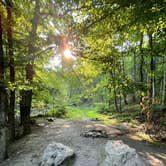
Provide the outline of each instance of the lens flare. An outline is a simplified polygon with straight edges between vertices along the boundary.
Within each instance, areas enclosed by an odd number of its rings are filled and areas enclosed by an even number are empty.
[[[67,48],[64,52],[64,55],[66,59],[72,59],[73,57],[71,53],[70,49]]]

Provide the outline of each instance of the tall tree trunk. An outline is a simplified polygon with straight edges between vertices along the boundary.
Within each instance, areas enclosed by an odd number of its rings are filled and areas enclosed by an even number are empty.
[[[152,100],[153,103],[155,96],[155,74],[154,76],[155,68],[155,61],[153,53],[153,44],[152,33],[149,33],[149,40],[150,54],[151,59],[150,62],[150,73],[151,71],[150,80],[150,90],[149,94]]]
[[[125,63],[123,53],[122,54],[122,72],[124,79],[126,75],[125,70]],[[125,105],[128,105],[127,96],[126,92],[123,90],[123,92],[122,92]],[[121,102],[121,98],[120,101]],[[119,104],[121,105],[121,103]]]
[[[122,112],[122,96],[120,94],[119,101],[119,112]]]
[[[30,133],[31,132],[30,123],[30,113],[32,98],[32,90],[24,90],[20,91],[20,93],[21,97],[22,95],[20,102],[20,109],[21,123],[23,126],[23,134],[25,135]]]
[[[139,50],[140,52],[140,81],[143,85],[144,81],[144,72],[143,68],[144,64],[144,58],[142,46],[143,46],[143,33],[141,33],[140,40]],[[140,103],[141,101],[142,103],[142,100],[143,96],[141,95]]]
[[[10,81],[14,87],[15,79],[15,74],[14,61],[13,48],[13,44],[12,27],[12,8],[11,4],[12,5],[10,1],[6,1],[8,2],[7,5],[6,10],[7,8],[7,34],[8,46],[10,62],[9,61],[10,71]],[[14,140],[15,136],[15,111],[14,113],[15,109],[15,90],[13,89],[14,90],[10,90],[10,108],[8,114],[9,131],[10,135],[9,136],[11,141]]]
[[[164,58],[164,66],[163,79],[163,87],[162,100],[162,105],[164,105],[165,107],[166,103],[166,55]]]
[[[2,23],[1,25],[2,19],[2,14],[0,10],[0,161],[1,161],[7,157],[7,142],[6,125],[6,111],[8,107],[7,100],[7,93],[5,88],[4,77],[5,72],[4,61],[3,47],[2,38]]]
[[[116,88],[115,77],[115,70],[112,72],[111,70],[110,74],[112,81],[113,90],[114,96],[114,104],[117,112],[118,111],[119,113],[120,109],[119,111],[118,100]],[[110,91],[111,91],[111,90],[110,89]],[[110,101],[110,103],[111,103],[111,102]],[[110,106],[110,105],[109,104],[109,106]]]
[[[116,110],[117,111],[119,112],[118,102],[116,90],[114,85],[113,89],[114,95],[114,102]]]
[[[137,70],[136,65],[136,54],[134,49],[133,54],[133,78],[134,82],[138,81],[136,79]],[[135,104],[136,100],[136,95],[134,91],[133,93],[133,101]]]
[[[154,100],[155,98],[155,78],[154,74],[155,70],[155,62],[153,52],[153,41],[152,34],[151,32],[147,35],[149,36],[149,40],[150,56],[150,81],[149,96],[149,101],[150,99],[149,104],[149,110],[147,114],[147,121],[150,122],[151,120],[152,113]]]
[[[20,92],[21,98],[20,103],[20,107],[21,123],[23,126],[23,134],[25,135],[30,133],[31,132],[30,125],[30,115],[31,109],[32,95],[32,91],[31,89],[29,90],[23,90]],[[35,50],[35,48],[34,46],[36,34],[38,22],[39,20],[40,2],[39,0],[36,0],[35,3],[34,13],[32,21],[32,28],[29,34],[29,40],[28,49],[29,55],[30,55],[34,54]],[[33,61],[27,64],[25,68],[26,72],[26,80],[32,83],[34,74],[34,70]]]

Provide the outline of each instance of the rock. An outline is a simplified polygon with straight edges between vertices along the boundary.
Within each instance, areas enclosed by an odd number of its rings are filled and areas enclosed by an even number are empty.
[[[117,137],[121,135],[124,135],[125,134],[124,131],[122,131],[118,129],[109,127],[109,131],[108,129],[107,133],[109,137],[109,138],[113,138]]]
[[[105,147],[106,157],[104,161],[105,162],[102,162],[101,166],[147,166],[147,164],[141,160],[137,153],[135,149],[131,148],[127,145],[125,144],[121,141],[108,141]]]
[[[98,138],[108,138],[108,135],[106,130],[102,129],[91,129],[91,130],[83,132],[81,135],[81,136],[85,137]]]
[[[44,115],[40,113],[35,116],[37,117],[44,117]]]
[[[47,121],[50,122],[54,122],[54,118],[47,118]]]
[[[44,155],[43,153],[42,160],[40,166],[58,166],[63,162],[70,158],[70,157],[74,156],[74,152],[73,149],[70,148],[60,143],[52,142],[54,143],[49,144],[45,150],[44,151]]]
[[[99,120],[101,119],[96,118],[92,118],[89,120],[97,122],[102,120]]]

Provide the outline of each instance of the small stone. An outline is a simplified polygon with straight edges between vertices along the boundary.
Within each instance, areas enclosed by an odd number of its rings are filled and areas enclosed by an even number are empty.
[[[97,121],[95,122],[102,121],[100,119],[96,118],[92,118],[89,120],[93,121]]]
[[[50,122],[54,122],[54,118],[47,118],[47,121]]]
[[[42,114],[38,114],[37,117],[44,117],[44,115]]]

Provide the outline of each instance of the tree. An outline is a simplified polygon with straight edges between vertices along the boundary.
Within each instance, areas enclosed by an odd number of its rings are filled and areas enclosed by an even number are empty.
[[[78,29],[80,29],[82,38],[84,38],[80,40],[85,49],[81,48],[84,55],[91,59],[96,60],[106,66],[108,65],[109,71],[112,66],[110,65],[113,61],[111,63],[110,59],[116,56],[112,52],[108,53],[106,50],[117,48],[119,48],[116,61],[124,60],[118,56],[121,54],[120,49],[123,49],[123,45],[134,43],[135,47],[134,49],[127,48],[130,53],[134,51],[136,53],[135,58],[139,59],[139,71],[140,79],[138,83],[135,79],[136,91],[140,91],[139,96],[141,98],[147,94],[147,85],[150,85],[149,92],[149,97],[154,101],[149,103],[151,108],[154,102],[155,95],[157,98],[157,94],[155,94],[156,82],[154,76],[156,72],[155,59],[160,53],[156,48],[157,44],[156,43],[160,41],[159,38],[159,34],[162,34],[165,26],[164,19],[165,14],[164,10],[166,5],[164,1],[149,1],[142,3],[139,1],[125,1],[121,0],[115,1],[90,1],[82,2],[81,0],[79,9],[82,9],[81,16],[79,11],[79,17],[85,18],[77,24]],[[131,35],[130,40],[124,37],[122,37],[126,35]],[[135,37],[134,32],[138,33],[139,39]],[[148,35],[149,45],[147,45],[147,41],[143,40],[147,38]],[[114,65],[115,70],[118,69],[119,65]],[[119,85],[123,87],[123,83],[119,80]],[[118,86],[118,82],[116,81],[115,85]],[[129,76],[130,76],[130,73],[125,73]],[[121,41],[117,41],[119,37]],[[139,44],[139,52],[137,47]],[[149,76],[149,80],[150,81],[146,81]],[[117,89],[115,93],[119,93]]]
[[[162,101],[162,105],[165,106],[166,104],[166,56],[165,56],[164,60],[164,64],[163,67],[164,65],[163,76],[163,88]]]
[[[8,119],[10,135],[10,139],[11,141],[14,140],[15,136],[15,84],[15,71],[14,62],[13,45],[13,40],[12,23],[12,1],[8,0],[6,0],[7,19],[7,34],[8,48],[8,52],[10,59],[9,65],[10,67],[10,82],[12,86],[12,90],[10,90],[10,108],[8,114]]]
[[[139,70],[140,82],[142,85],[143,87],[144,81],[144,62],[145,64],[144,60],[143,47],[143,33],[141,33],[140,36],[139,53],[140,53],[140,65]],[[141,97],[140,101],[142,102],[142,98],[143,96],[141,93]]]
[[[0,10],[0,146],[0,161],[7,157],[7,141],[6,124],[6,112],[8,108],[7,95],[5,81],[5,62],[3,48],[3,37],[2,39],[3,32],[2,27],[3,15],[2,11],[4,10]],[[0,4],[0,9],[2,9],[1,2]]]
[[[30,127],[30,115],[32,99],[32,89],[28,89],[26,90],[24,89],[20,91],[21,98],[20,103],[20,107],[21,123],[23,126],[23,133],[24,135],[29,134],[31,130]],[[34,45],[36,40],[36,34],[39,18],[40,6],[40,2],[39,0],[35,0],[35,5],[33,18],[31,23],[32,25],[31,31],[29,33],[28,50],[29,55],[32,56],[34,53],[35,55],[35,49]],[[33,63],[33,59],[32,61],[27,63],[25,68],[26,72],[26,80],[31,84],[33,80],[34,74]]]

